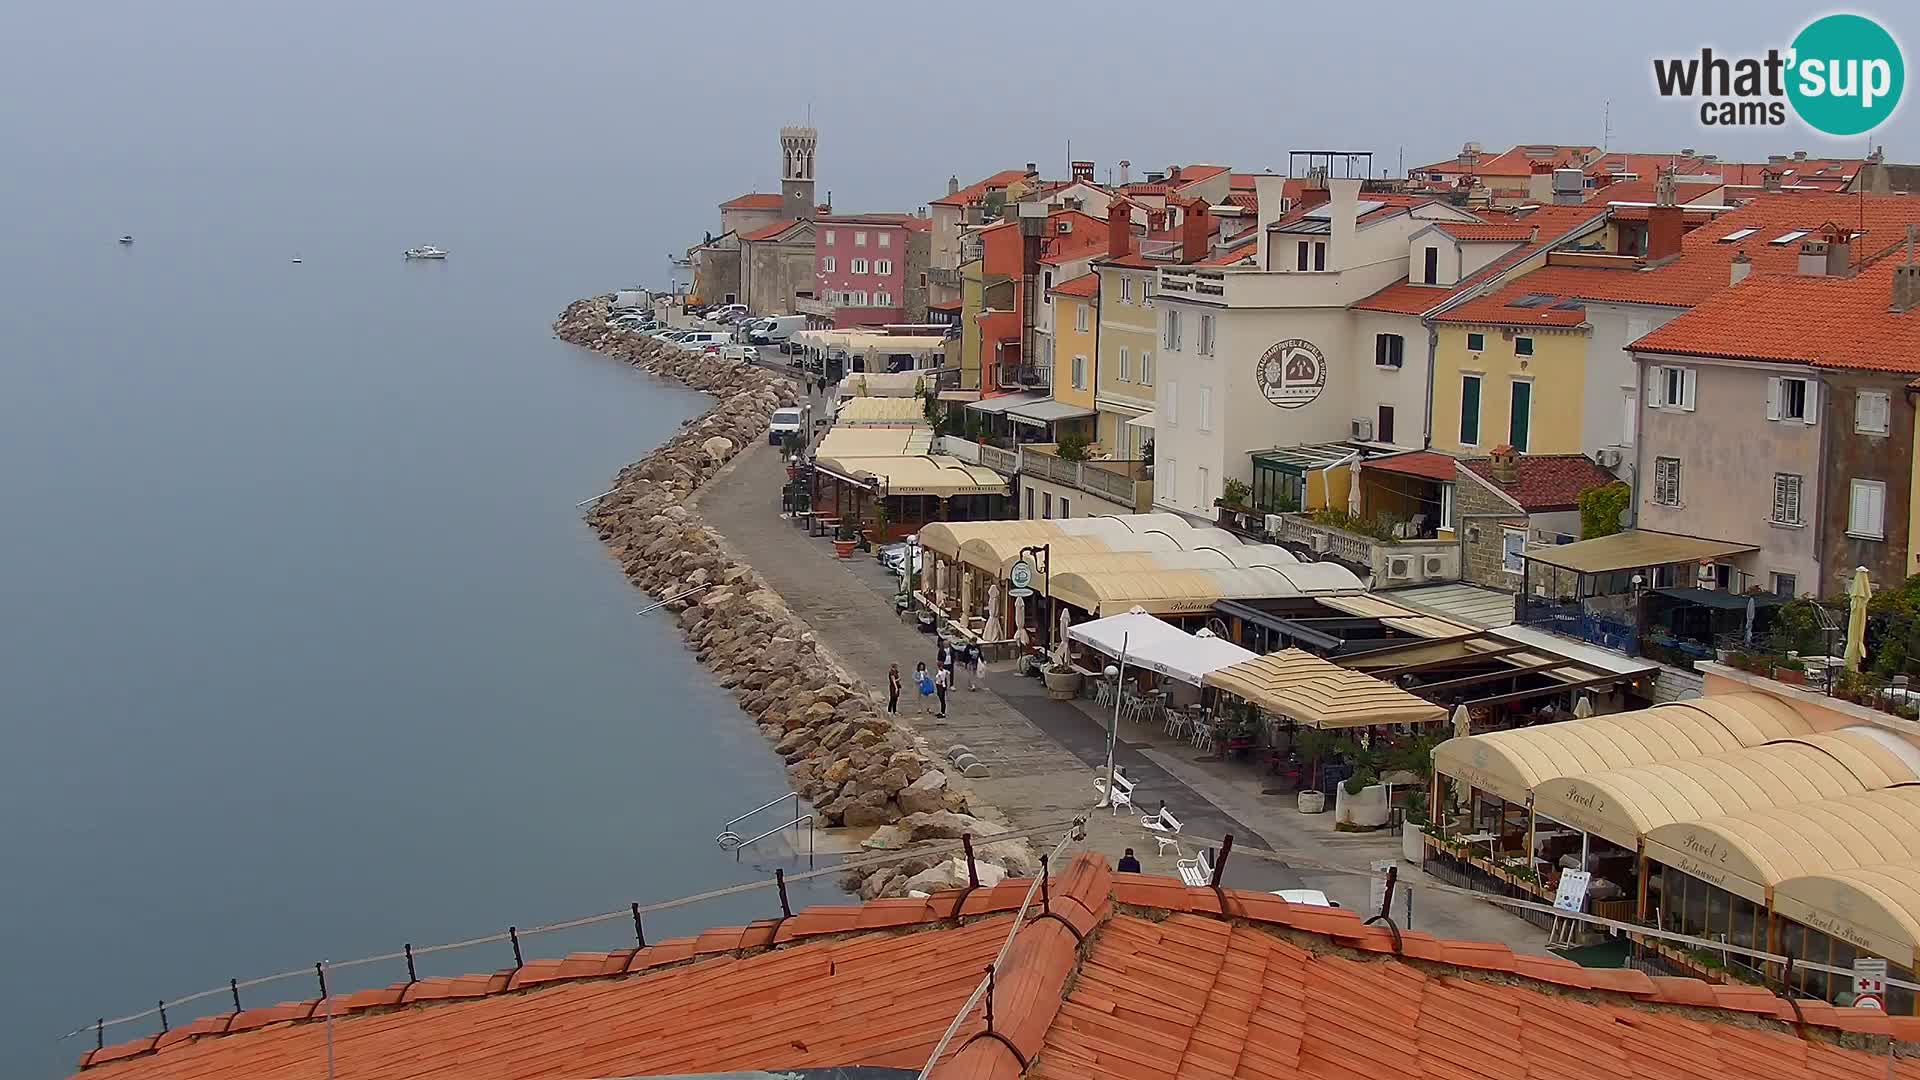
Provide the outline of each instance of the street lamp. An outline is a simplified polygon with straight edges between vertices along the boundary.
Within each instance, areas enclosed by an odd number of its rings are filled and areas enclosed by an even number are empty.
[[[1114,707],[1107,737],[1106,780],[1106,803],[1117,817],[1117,803],[1114,796],[1115,754],[1121,702],[1120,681],[1121,670],[1117,665],[1107,664],[1102,672],[1108,682]]]

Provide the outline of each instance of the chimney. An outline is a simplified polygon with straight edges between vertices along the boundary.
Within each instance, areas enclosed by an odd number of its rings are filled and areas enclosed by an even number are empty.
[[[1730,262],[1730,285],[1736,285],[1747,278],[1752,269],[1752,262],[1749,256],[1743,251],[1738,251]]]
[[[1826,275],[1834,277],[1846,277],[1850,271],[1850,253],[1852,234],[1845,229],[1831,231],[1827,238]]]
[[[1256,206],[1256,264],[1261,271],[1269,269],[1268,259],[1269,227],[1282,216],[1286,178],[1274,175],[1261,174],[1254,177]]]
[[[960,189],[960,183],[956,175],[950,175],[947,187],[947,196],[957,195]]]
[[[1070,170],[1071,180],[1092,183],[1094,178],[1095,168],[1095,162],[1086,160],[1076,160],[1071,163]]]
[[[1671,171],[1663,170],[1655,184],[1655,204],[1649,211],[1647,231],[1647,258],[1649,262],[1667,259],[1679,254],[1684,230],[1683,214],[1676,201],[1675,182]]]
[[[1804,150],[1796,150],[1793,155],[1794,162],[1803,162],[1807,160],[1809,154]]]
[[[1148,226],[1149,232],[1160,232],[1166,228],[1167,216],[1166,211],[1161,209],[1148,209]]]
[[[1905,262],[1894,267],[1890,311],[1897,313],[1905,313],[1920,305],[1920,263],[1916,262],[1916,245],[1920,243],[1920,225],[1908,224],[1907,229],[1907,257]]]
[[[1125,185],[1129,183],[1130,161],[1125,159],[1121,159],[1118,164],[1118,184]]]
[[[1787,155],[1775,154],[1768,155],[1768,164],[1776,166],[1785,164],[1788,160]]]
[[[1772,169],[1762,169],[1762,186],[1764,192],[1778,192],[1782,190],[1782,172]]]
[[[1107,253],[1109,258],[1124,258],[1132,253],[1131,211],[1129,204],[1117,198],[1110,202],[1107,219],[1108,237],[1108,248]]]
[[[1328,179],[1330,222],[1328,270],[1337,272],[1349,265],[1354,258],[1357,228],[1357,204],[1362,181],[1357,178]]]
[[[1167,169],[1169,182],[1178,184],[1180,182],[1182,169],[1181,165],[1173,164]]]
[[[1798,262],[1798,272],[1803,275],[1814,276],[1823,276],[1827,273],[1829,254],[1827,241],[1810,239],[1802,242]]]
[[[1195,199],[1187,206],[1183,215],[1181,263],[1191,264],[1202,261],[1210,255],[1213,223],[1208,204],[1203,199]]]
[[[1025,175],[1030,178],[1038,176],[1037,164],[1033,162],[1029,162],[1025,164]]]
[[[1504,486],[1510,486],[1518,482],[1518,460],[1519,454],[1511,445],[1503,444],[1491,450],[1489,465],[1494,481]]]
[[[1545,205],[1551,203],[1553,199],[1552,183],[1554,168],[1550,163],[1536,162],[1531,166],[1528,184],[1528,202]]]
[[[1329,197],[1326,168],[1320,166],[1309,168],[1305,177],[1301,195],[1296,205],[1288,209],[1304,210],[1329,202]]]

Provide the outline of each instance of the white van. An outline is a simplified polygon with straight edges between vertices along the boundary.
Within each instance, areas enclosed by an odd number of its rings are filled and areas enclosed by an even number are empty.
[[[790,340],[794,334],[806,327],[806,315],[778,315],[764,320],[752,330],[749,340],[755,345],[770,344],[777,345]]]
[[[676,341],[681,347],[697,351],[701,351],[731,343],[732,334],[724,331],[697,330],[688,333]]]
[[[783,408],[774,411],[770,417],[769,445],[779,445],[784,435],[798,434],[802,431],[803,414],[800,408]]]

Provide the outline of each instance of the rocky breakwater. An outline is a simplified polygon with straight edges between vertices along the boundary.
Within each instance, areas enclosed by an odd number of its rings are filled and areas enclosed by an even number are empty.
[[[621,471],[609,492],[594,503],[586,516],[632,583],[662,601],[678,620],[688,645],[735,697],[786,762],[790,785],[811,803],[824,826],[880,827],[869,846],[890,848],[924,840],[999,833],[1008,827],[999,812],[978,803],[939,768],[910,729],[885,713],[876,694],[825,650],[812,631],[754,569],[726,551],[721,536],[688,508],[692,495],[752,440],[764,438],[772,411],[797,402],[792,382],[755,365],[690,352],[654,339],[615,333],[605,327],[610,297],[575,301],[555,322],[556,335],[714,395],[714,405],[652,453]],[[848,877],[847,887],[869,897],[950,886],[965,875],[949,858],[923,857]],[[1038,869],[1030,846],[1021,840],[983,845],[984,861],[1019,877]]]

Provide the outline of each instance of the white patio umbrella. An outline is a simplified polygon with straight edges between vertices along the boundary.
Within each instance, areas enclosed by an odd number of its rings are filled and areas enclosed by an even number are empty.
[[[1590,696],[1586,694],[1580,694],[1573,709],[1573,717],[1585,719],[1594,715],[1594,708]]]
[[[1358,519],[1362,513],[1361,470],[1360,464],[1357,460],[1349,464],[1350,486],[1348,497],[1348,514],[1353,518]]]
[[[936,566],[935,572],[934,603],[936,608],[944,609],[947,572],[944,562]]]
[[[1068,653],[1068,631],[1071,625],[1071,610],[1063,606],[1060,613],[1060,627],[1054,653],[1057,662],[1064,666],[1067,661]]]
[[[996,582],[988,591],[987,607],[988,611],[987,622],[982,634],[982,641],[1001,641],[1004,635],[1001,626],[1000,613],[1002,601],[1002,594],[999,586]]]
[[[921,549],[921,591],[929,596],[933,593],[934,577],[937,560],[930,554]]]
[[[1453,716],[1454,737],[1467,737],[1470,733],[1470,716],[1466,706],[1462,704],[1456,707]]]
[[[1872,593],[1869,571],[1863,566],[1858,566],[1855,571],[1847,593],[1850,602],[1844,658],[1846,670],[1858,671],[1864,652],[1864,639],[1868,608]]]
[[[1751,644],[1753,637],[1753,633],[1756,614],[1756,599],[1750,595],[1745,604],[1743,637],[1744,643]]]
[[[1019,597],[1015,599],[1014,628],[1013,638],[1023,651],[1028,645],[1030,640],[1027,622],[1026,597]]]
[[[970,607],[971,599],[972,572],[970,567],[963,565],[960,571],[959,576],[957,595],[957,608],[963,621],[971,615]]]

